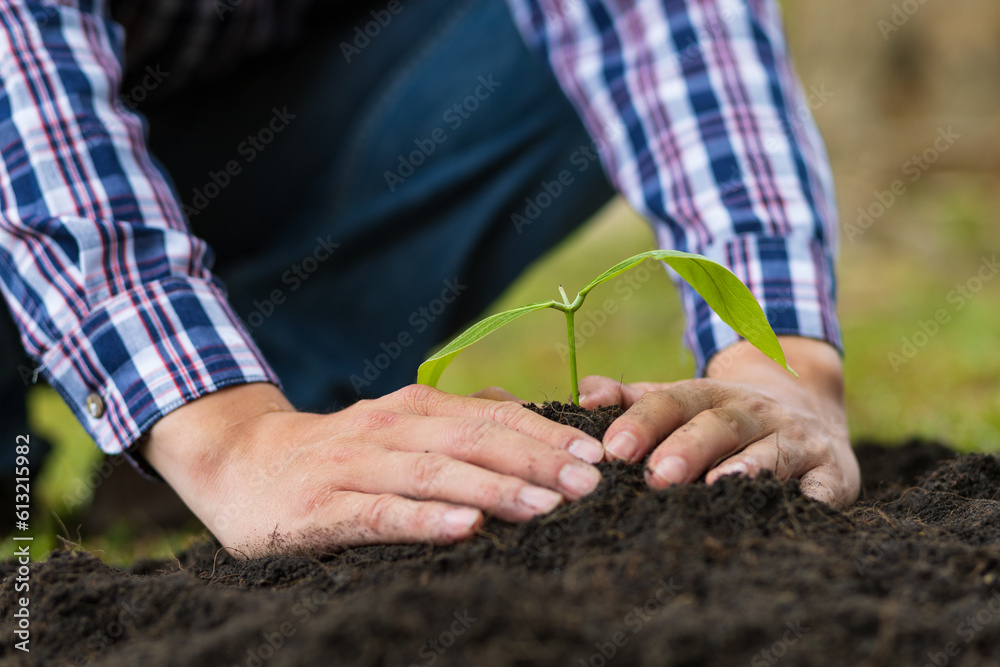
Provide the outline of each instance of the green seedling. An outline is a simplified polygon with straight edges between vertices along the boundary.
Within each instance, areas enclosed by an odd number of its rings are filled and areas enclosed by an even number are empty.
[[[562,302],[552,300],[529,304],[489,316],[470,327],[420,365],[418,372],[418,383],[436,386],[444,370],[462,350],[507,324],[528,313],[548,308],[562,311],[566,318],[572,398],[574,404],[579,404],[579,395],[574,320],[575,314],[583,304],[586,297],[595,287],[618,276],[648,259],[662,261],[672,268],[701,295],[718,316],[735,331],[768,357],[795,375],[786,362],[782,349],[759,304],[747,287],[728,269],[704,256],[672,250],[656,250],[635,255],[606,270],[582,289],[571,303],[563,287],[559,286]]]

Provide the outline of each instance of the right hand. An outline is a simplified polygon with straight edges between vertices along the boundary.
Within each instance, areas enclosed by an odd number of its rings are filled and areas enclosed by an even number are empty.
[[[154,424],[140,451],[225,547],[238,555],[253,556],[271,552],[314,552],[364,544],[415,542],[450,543],[474,535],[487,512],[509,521],[523,521],[592,492],[602,477],[593,464],[605,454],[600,442],[575,429],[549,421],[514,402],[458,396],[415,384],[378,399],[366,400],[328,416],[297,412],[273,384],[249,384],[226,388],[188,403]]]

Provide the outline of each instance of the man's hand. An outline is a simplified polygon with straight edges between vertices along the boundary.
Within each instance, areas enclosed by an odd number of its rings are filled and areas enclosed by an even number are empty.
[[[180,407],[155,424],[140,451],[221,542],[237,554],[254,555],[274,551],[319,551],[370,543],[415,542],[450,543],[475,534],[486,511],[508,521],[523,521],[592,492],[602,477],[591,463],[602,459],[602,444],[575,429],[554,423],[513,403],[450,395],[428,387],[412,385],[377,400],[362,401],[338,413],[323,415],[296,412],[277,388],[269,384],[247,384],[221,390]]]
[[[801,376],[797,379],[744,341],[717,354],[708,365],[707,378],[665,384],[639,383],[625,385],[606,377],[590,376],[581,381],[581,405],[589,408],[616,403],[628,411],[608,429],[604,442],[608,458],[638,462],[652,450],[646,473],[647,482],[655,488],[695,481],[705,473],[708,484],[727,474],[754,475],[769,468],[781,479],[799,478],[806,495],[841,508],[856,501],[860,485],[860,471],[849,441],[843,399],[843,379],[840,359],[835,349],[824,342],[804,338],[779,336],[790,366]]]

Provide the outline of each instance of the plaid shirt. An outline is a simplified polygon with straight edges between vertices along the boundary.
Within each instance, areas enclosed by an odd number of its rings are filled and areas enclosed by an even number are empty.
[[[227,302],[223,286],[211,275],[211,250],[190,233],[175,193],[145,145],[143,122],[119,97],[126,63],[162,62],[173,86],[205,73],[203,62],[222,70],[242,57],[293,37],[309,0],[135,0],[131,2],[0,0],[0,287],[22,334],[23,344],[104,452],[120,453],[163,415],[191,400],[230,384],[277,380]],[[661,246],[703,253],[731,268],[759,298],[776,332],[839,342],[834,300],[835,206],[827,160],[808,108],[824,101],[825,89],[814,90],[810,99],[797,84],[787,55],[778,8],[771,0],[507,0],[526,41],[544,55],[593,136],[606,172],[629,203],[655,225]],[[737,337],[691,289],[681,286],[688,319],[686,338],[700,366]]]

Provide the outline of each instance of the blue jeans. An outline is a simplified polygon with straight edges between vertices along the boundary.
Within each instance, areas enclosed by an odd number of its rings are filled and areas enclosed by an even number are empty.
[[[582,174],[569,162],[573,152],[592,143],[546,65],[526,49],[502,0],[424,0],[407,4],[382,27],[365,7],[355,22],[318,22],[295,48],[251,63],[222,83],[187,92],[148,111],[152,147],[171,173],[197,233],[210,242],[219,255],[217,271],[229,288],[230,300],[282,380],[289,399],[301,409],[330,410],[389,392],[415,380],[417,366],[434,347],[476,317],[529,264],[594,213],[614,192],[596,163]],[[232,161],[241,169],[227,179],[219,174]],[[557,181],[564,169],[575,177],[568,186]]]
[[[502,0],[425,0],[403,3],[401,11],[385,21],[384,2],[356,6],[354,20],[318,16],[296,45],[247,62],[224,80],[186,89],[138,108],[149,119],[151,148],[170,172],[196,234],[209,241],[218,256],[215,269],[229,289],[230,300],[281,379],[288,397],[299,409],[328,411],[389,392],[414,381],[417,367],[430,350],[479,315],[525,267],[582,223],[614,194],[597,163],[582,172],[569,160],[575,151],[593,144],[544,62],[528,53]]]

